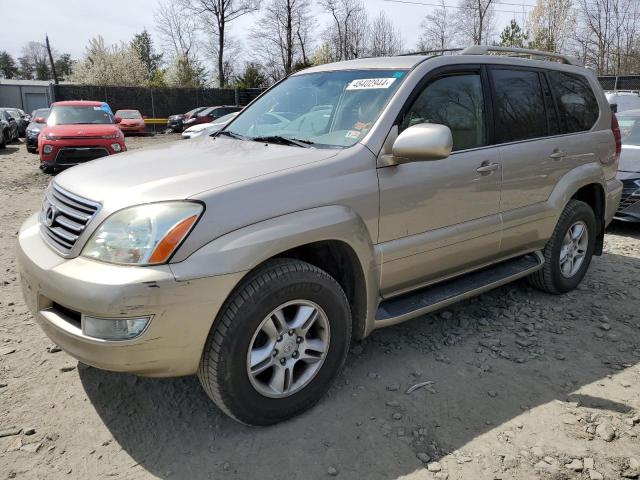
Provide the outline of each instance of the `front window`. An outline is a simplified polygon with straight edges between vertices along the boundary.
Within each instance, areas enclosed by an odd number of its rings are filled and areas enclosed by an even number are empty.
[[[52,106],[49,117],[46,124],[50,126],[59,125],[88,124],[113,124],[114,120],[112,114],[99,106]]]
[[[405,75],[405,70],[349,70],[295,75],[277,85],[240,113],[236,119],[221,134],[250,140],[286,143],[289,139],[300,145],[309,145],[321,148],[345,148],[353,145],[363,138],[371,128],[388,101],[397,90]]]
[[[617,119],[620,127],[622,143],[623,145],[640,146],[640,116],[626,116],[618,114]]]
[[[32,120],[33,118],[34,122],[36,118],[42,118],[46,121],[48,118],[50,111],[50,109],[38,109],[40,110],[36,110],[32,116]]]
[[[138,119],[142,118],[140,113],[137,111],[133,110],[122,110],[124,111],[120,111],[116,112],[116,116],[118,116],[122,118],[123,119]]]

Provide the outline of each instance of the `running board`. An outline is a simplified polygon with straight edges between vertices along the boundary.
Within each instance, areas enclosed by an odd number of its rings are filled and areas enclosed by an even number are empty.
[[[426,287],[382,301],[378,307],[374,329],[394,324],[440,309],[464,299],[480,294],[526,276],[540,269],[544,263],[544,258],[541,253],[536,252],[498,263],[437,284]]]

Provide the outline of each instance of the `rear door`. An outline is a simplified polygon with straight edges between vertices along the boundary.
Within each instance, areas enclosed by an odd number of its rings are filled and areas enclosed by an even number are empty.
[[[598,105],[586,79],[574,74],[543,69],[494,66],[490,70],[495,117],[496,141],[500,146],[503,174],[501,204],[500,208],[504,227],[501,250],[506,255],[529,249],[540,244],[548,234],[549,224],[556,222],[546,204],[559,180],[570,170],[594,158],[593,143],[587,133],[598,118]]]

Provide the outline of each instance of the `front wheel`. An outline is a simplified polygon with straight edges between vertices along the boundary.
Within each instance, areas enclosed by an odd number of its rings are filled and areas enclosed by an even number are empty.
[[[306,262],[290,259],[270,260],[246,278],[227,300],[216,320],[205,346],[198,373],[203,388],[214,402],[225,412],[242,423],[253,425],[269,425],[297,415],[315,404],[329,388],[345,361],[351,336],[351,312],[346,296],[337,281],[326,272]]]
[[[592,208],[584,202],[576,200],[571,200],[564,209],[560,217],[552,235],[544,249],[545,266],[529,277],[531,284],[538,289],[555,294],[565,293],[577,287],[586,274],[594,252],[596,236],[596,219]]]

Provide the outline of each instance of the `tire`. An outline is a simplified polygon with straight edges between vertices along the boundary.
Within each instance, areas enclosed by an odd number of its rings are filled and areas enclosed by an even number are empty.
[[[344,364],[348,351],[352,327],[350,307],[343,290],[334,278],[324,271],[308,263],[292,259],[275,259],[267,262],[241,282],[224,304],[207,339],[199,367],[198,376],[205,391],[217,406],[234,419],[249,425],[270,425],[297,415],[313,406],[326,392]],[[273,342],[260,328],[274,318],[273,312],[293,312],[301,301],[317,307],[317,319],[301,341],[297,328],[293,336],[284,328]],[[250,350],[259,340],[261,334],[265,339],[265,362],[274,364],[255,377],[249,371]],[[293,364],[289,376],[291,392],[278,393],[267,386],[267,379],[275,379],[284,359],[275,356],[291,355],[284,360]],[[310,335],[324,336],[326,346],[322,359],[308,364],[308,351],[295,344],[303,341],[306,346]],[[314,374],[304,382],[296,384],[297,379],[302,379],[313,370]],[[291,326],[298,317],[290,313],[287,322]],[[302,356],[295,356],[300,348]],[[321,324],[329,327],[320,329]],[[297,349],[290,354],[292,348]]]
[[[42,172],[46,174],[54,174],[55,172],[55,168],[51,166],[46,165],[42,165],[41,168]]]
[[[568,292],[576,288],[585,276],[592,258],[596,241],[596,219],[592,208],[584,202],[576,200],[570,200],[561,215],[551,237],[543,250],[545,261],[544,267],[528,277],[530,282],[535,288],[553,294],[560,294]],[[579,265],[574,262],[576,269],[565,268],[564,274],[561,265],[561,255],[565,258],[563,254],[563,243],[570,229],[577,225],[587,227],[581,238],[581,246],[577,247],[575,258],[580,257],[577,252],[584,251],[584,255]],[[585,247],[582,241],[587,242]]]
[[[5,132],[0,132],[0,149],[2,149],[6,148],[7,141],[6,140],[6,136]]]

